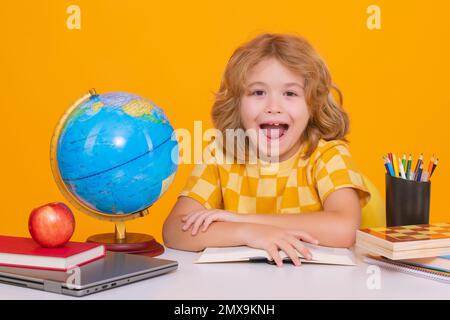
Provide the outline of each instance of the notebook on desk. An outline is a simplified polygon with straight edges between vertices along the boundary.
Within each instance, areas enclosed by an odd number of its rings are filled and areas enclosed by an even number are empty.
[[[437,257],[426,261],[419,259],[406,260],[395,261],[381,256],[367,255],[363,260],[367,263],[380,266],[393,271],[396,271],[428,279],[442,282],[450,284],[450,270],[448,265],[449,259],[446,265],[438,260],[445,259],[444,257]]]

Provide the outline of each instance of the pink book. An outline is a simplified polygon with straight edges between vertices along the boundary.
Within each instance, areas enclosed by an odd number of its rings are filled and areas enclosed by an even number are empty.
[[[0,236],[0,265],[18,267],[43,269],[63,271],[85,264],[105,256],[106,252],[106,246],[94,243],[68,242],[63,246],[55,248],[44,248],[38,245],[34,240],[30,238],[7,236]]]

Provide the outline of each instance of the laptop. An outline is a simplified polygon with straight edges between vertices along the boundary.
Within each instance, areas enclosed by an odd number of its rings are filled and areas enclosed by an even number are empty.
[[[167,273],[178,268],[178,263],[175,261],[124,253],[112,252],[107,252],[105,257],[67,271],[60,271],[0,266],[0,283],[4,283],[42,290],[50,292],[72,296],[79,297],[121,286]]]

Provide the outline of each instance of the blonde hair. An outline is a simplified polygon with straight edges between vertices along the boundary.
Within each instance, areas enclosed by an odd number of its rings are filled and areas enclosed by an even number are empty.
[[[246,77],[251,68],[266,58],[275,58],[287,68],[304,79],[304,86],[305,98],[309,111],[310,119],[300,139],[306,143],[305,158],[309,157],[316,148],[320,139],[329,140],[340,139],[346,141],[345,137],[349,128],[349,118],[342,106],[343,100],[342,93],[332,82],[330,73],[324,61],[307,40],[297,35],[281,34],[262,34],[236,49],[227,63],[221,82],[219,90],[215,95],[215,99],[212,109],[212,117],[215,127],[221,131],[225,137],[225,129],[243,129],[240,117],[240,101],[245,89]],[[332,92],[333,88],[338,95],[339,103],[334,99]]]

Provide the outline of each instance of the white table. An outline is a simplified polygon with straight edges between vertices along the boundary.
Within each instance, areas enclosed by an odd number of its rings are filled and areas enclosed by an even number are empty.
[[[359,249],[355,250],[358,263],[356,267],[304,264],[300,268],[287,263],[281,268],[264,263],[193,264],[198,254],[189,252],[166,249],[165,253],[158,257],[178,261],[179,265],[178,270],[164,275],[80,298],[76,298],[30,289],[3,284],[0,284],[0,299],[153,299],[184,299],[188,300],[205,299],[259,299],[266,300],[289,299],[450,299],[450,285],[380,268],[380,289],[369,289],[366,283],[371,274],[367,273],[369,265],[362,261],[362,253]]]

